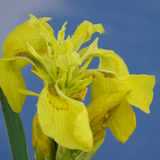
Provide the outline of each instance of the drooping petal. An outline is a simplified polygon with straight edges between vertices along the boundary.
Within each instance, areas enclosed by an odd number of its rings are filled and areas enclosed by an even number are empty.
[[[104,128],[102,129],[101,127],[104,122],[105,116],[107,114],[109,107],[109,103],[108,105],[107,99],[108,95],[106,94],[104,94],[100,96],[90,103],[87,107],[87,109],[89,117],[90,124],[93,135],[94,144],[101,139],[105,140],[104,139],[103,135],[104,136],[105,136],[104,132],[106,128]]]
[[[0,65],[1,75],[0,82],[0,86],[2,89],[11,107],[14,112],[18,113],[20,112],[25,100],[26,96],[18,92],[18,89],[25,89],[26,91],[26,86],[20,70],[17,66],[16,62],[14,61],[0,59]]]
[[[106,94],[104,94],[100,96],[91,102],[87,107],[91,129],[93,134],[94,146],[98,144],[101,145],[105,137],[105,128],[101,129],[101,125],[103,124],[105,116],[105,113],[106,115],[109,108],[109,104],[108,106],[107,99],[108,95]]]
[[[17,55],[15,54],[24,53],[29,53],[29,51],[26,45],[22,43],[19,39],[13,39],[9,41],[6,49],[5,50],[4,54],[3,52],[2,58],[11,58],[15,56]],[[23,68],[24,67],[29,64],[28,63],[26,60],[18,59],[16,60],[15,60],[19,68]]]
[[[25,44],[26,42],[26,41],[32,46],[33,46],[36,51],[42,51],[46,50],[46,43],[44,38],[41,34],[41,31],[39,30],[35,27],[29,27],[30,23],[31,22],[27,21],[16,28],[7,36],[3,44],[3,48],[2,46],[3,53],[2,57],[5,58],[6,58],[8,54],[7,52],[8,44],[9,44],[11,40],[16,39],[17,39],[18,36],[18,38],[21,42]]]
[[[148,113],[150,112],[149,107],[153,99],[153,88],[155,84],[155,78],[154,76],[142,75],[131,75],[122,80],[121,81],[127,85],[132,91],[127,99],[129,103],[140,109],[145,112]]]
[[[117,108],[117,106],[121,104],[121,103],[129,92],[129,90],[125,90],[127,91],[118,92],[114,94],[109,94],[111,95],[104,94],[93,100],[87,107],[87,109],[89,117],[91,128],[93,135],[94,139],[94,143],[97,141],[101,140],[99,139],[104,139],[103,135],[105,135],[104,132],[105,130],[108,126],[109,122],[112,118],[115,115],[111,114],[110,116],[110,110]]]
[[[126,142],[129,137],[133,132],[136,126],[136,120],[134,112],[130,104],[124,100],[117,108],[113,114],[114,114],[111,118],[110,122],[109,123],[109,127],[112,133],[118,141],[122,142],[122,143]]]
[[[104,94],[98,97],[90,103],[87,107],[88,115],[89,115],[89,119],[90,123],[91,123],[93,119],[94,119],[101,114],[104,113],[104,115],[102,115],[102,117],[106,114],[109,108],[109,104],[108,106],[103,105],[105,104],[105,100],[106,100],[108,96],[107,94]],[[99,124],[99,122],[96,123]],[[103,112],[105,111],[106,113]]]
[[[54,83],[50,83],[48,87],[47,85],[42,91],[39,98],[37,106],[38,108],[38,115],[41,127],[44,134],[52,138],[59,144],[65,147],[72,149],[78,149],[86,151],[88,151],[92,149],[93,142],[92,135],[89,124],[88,114],[86,109],[83,103],[74,100],[66,96],[58,89],[57,85],[54,85]]]

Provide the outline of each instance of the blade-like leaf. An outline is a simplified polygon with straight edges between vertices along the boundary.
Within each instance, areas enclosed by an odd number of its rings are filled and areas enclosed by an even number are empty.
[[[10,146],[12,157],[13,160],[29,160],[28,152],[25,135],[23,127],[19,114],[15,113],[10,107],[8,103],[7,99],[4,94],[1,88],[0,89],[0,96],[1,104],[5,121]]]

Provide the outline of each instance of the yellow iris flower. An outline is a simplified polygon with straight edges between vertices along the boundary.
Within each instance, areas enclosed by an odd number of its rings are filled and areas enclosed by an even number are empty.
[[[77,52],[82,44],[90,40],[93,33],[98,32],[104,32],[102,25],[98,24],[94,25],[88,21],[84,21],[78,28],[72,37],[69,37],[64,41],[65,33],[65,23],[60,31],[59,30],[57,41],[54,36],[52,28],[46,22],[51,18],[42,18],[38,19],[34,16],[30,14],[30,20],[21,25],[10,33],[4,42],[3,49],[3,54],[0,65],[6,77],[1,77],[1,82],[0,84],[7,98],[12,109],[17,113],[21,110],[24,100],[22,102],[22,96],[29,95],[39,96],[37,107],[38,118],[43,132],[46,135],[54,139],[59,144],[68,148],[88,151],[92,149],[93,141],[92,133],[90,127],[87,110],[83,102],[79,102],[80,99],[84,100],[85,95],[87,91],[86,86],[91,84],[93,77],[91,76],[83,77],[81,75],[89,64],[85,64],[80,70],[79,66],[83,63],[80,56]],[[38,77],[42,79],[44,83],[44,88],[39,95],[30,91],[25,90],[25,84],[22,77],[18,75],[20,71],[19,69],[28,64],[30,62],[33,66],[32,72]],[[10,84],[11,93],[8,93],[9,89],[5,92],[5,85],[9,83],[9,79],[13,79],[13,83]],[[18,93],[20,98],[13,101],[11,96],[12,92],[17,92],[13,94],[17,97]],[[17,70],[7,64],[13,63],[13,66],[18,68]],[[12,72],[12,74],[9,73],[9,68]]]
[[[102,34],[104,31],[102,24],[93,24],[88,21],[85,21],[79,25],[73,36],[65,38],[66,22],[58,33],[57,40],[54,36],[54,31],[47,22],[51,18],[42,18],[38,19],[34,16],[30,14],[30,19],[18,27],[10,33],[4,42],[2,59],[0,61],[0,68],[2,71],[0,80],[0,84],[6,96],[11,107],[15,112],[19,113],[23,105],[25,99],[25,95],[29,95],[38,96],[37,110],[38,120],[44,135],[54,139],[58,144],[71,149],[78,149],[87,152],[92,150],[93,144],[100,140],[102,144],[105,134],[105,128],[109,126],[112,132],[118,140],[125,142],[132,133],[136,125],[135,118],[131,105],[134,105],[143,111],[149,113],[149,106],[152,100],[153,96],[152,90],[154,86],[154,77],[143,75],[138,76],[129,74],[127,67],[123,60],[117,54],[112,51],[98,48],[98,38],[95,39],[90,46],[80,49],[81,45],[90,40],[92,35],[96,32]],[[33,65],[32,71],[35,75],[43,80],[44,86],[40,94],[37,94],[26,90],[25,84],[21,74],[20,69],[29,63]],[[84,101],[88,85],[91,85],[91,96],[92,102],[86,107],[80,100]],[[99,57],[100,61],[98,69],[87,69],[93,57]]]

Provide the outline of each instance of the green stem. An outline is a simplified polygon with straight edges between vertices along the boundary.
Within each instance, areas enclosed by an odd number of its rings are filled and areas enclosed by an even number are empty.
[[[25,135],[23,127],[19,114],[16,113],[11,109],[9,104],[8,103],[7,99],[4,94],[1,88],[0,89],[0,97],[3,113],[6,126],[6,130],[7,130],[10,147],[11,151],[12,157],[13,160],[29,160],[28,152],[27,147]]]
[[[38,146],[35,148],[37,160],[45,160],[45,159]]]

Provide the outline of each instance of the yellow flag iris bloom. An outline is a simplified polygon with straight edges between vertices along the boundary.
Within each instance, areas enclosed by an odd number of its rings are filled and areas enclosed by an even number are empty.
[[[66,22],[58,33],[57,39],[55,38],[53,29],[47,22],[51,18],[42,18],[38,19],[34,16],[30,15],[31,19],[19,26],[10,33],[4,42],[3,47],[3,54],[0,60],[0,68],[2,71],[2,75],[0,79],[0,84],[6,96],[11,107],[15,112],[19,113],[23,105],[25,99],[25,95],[32,95],[38,97],[37,109],[38,121],[44,135],[54,139],[58,144],[71,149],[78,149],[87,152],[92,150],[93,144],[99,141],[102,143],[105,136],[105,128],[109,127],[116,138],[121,142],[125,142],[132,133],[136,125],[135,118],[131,105],[138,107],[144,112],[149,113],[149,106],[152,100],[153,96],[152,90],[154,86],[154,76],[138,75],[130,75],[126,65],[121,57],[112,51],[98,48],[98,37],[87,47],[81,49],[81,45],[90,40],[92,35],[96,32],[102,34],[104,31],[102,24],[93,24],[89,21],[85,21],[79,25],[73,36],[69,36],[65,39]],[[44,87],[39,95],[31,91],[27,91],[20,69],[30,63],[32,64],[32,71],[37,77],[42,79],[44,83]],[[83,102],[89,85],[91,85],[91,97],[92,101],[86,108]],[[97,69],[87,69],[93,57],[99,57],[100,61],[99,65]]]

